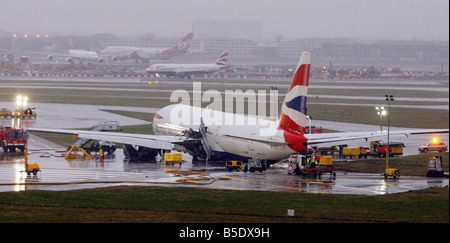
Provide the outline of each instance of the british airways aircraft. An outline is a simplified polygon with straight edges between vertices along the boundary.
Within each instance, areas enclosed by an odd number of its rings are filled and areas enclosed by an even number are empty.
[[[148,73],[153,73],[158,75],[163,74],[170,76],[175,76],[183,78],[186,76],[190,77],[190,75],[195,74],[203,74],[216,72],[230,68],[227,64],[228,52],[224,51],[216,60],[214,63],[206,64],[164,64],[166,63],[158,64],[154,64],[148,67],[145,71]]]
[[[81,138],[117,142],[125,144],[124,153],[131,158],[153,158],[162,151],[175,150],[192,154],[193,160],[202,159],[209,161],[223,161],[234,159],[245,161],[251,158],[255,159],[266,160],[268,164],[274,163],[289,157],[291,154],[306,151],[309,145],[359,139],[364,139],[387,136],[386,131],[348,132],[338,133],[309,134],[305,133],[307,110],[306,106],[311,58],[311,53],[303,52],[279,114],[278,120],[272,120],[249,115],[231,113],[180,104],[175,104],[164,107],[155,114],[153,126],[156,135],[130,134],[106,132],[30,128],[29,131],[38,131],[74,134]],[[391,136],[423,134],[432,133],[448,133],[449,129],[411,129],[390,131]]]

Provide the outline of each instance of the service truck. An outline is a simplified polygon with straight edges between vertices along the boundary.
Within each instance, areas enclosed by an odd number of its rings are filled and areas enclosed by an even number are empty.
[[[311,163],[311,156],[307,156],[298,154],[295,154],[290,156],[288,160],[288,174],[293,174],[305,176],[313,176],[311,177],[321,176],[326,173],[329,173],[332,177],[336,178],[336,170],[333,165],[333,157],[329,156],[321,156],[319,161]]]
[[[398,142],[392,142],[394,143],[389,143],[389,156],[402,155],[403,155],[403,147],[405,147],[404,143]],[[379,157],[386,157],[387,149],[387,145],[381,144],[380,142],[380,146],[377,149],[377,153]]]

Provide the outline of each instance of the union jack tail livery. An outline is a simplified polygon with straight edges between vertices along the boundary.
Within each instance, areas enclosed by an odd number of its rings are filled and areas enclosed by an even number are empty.
[[[279,119],[279,128],[285,131],[290,132],[303,133],[306,126],[306,120],[307,110],[306,105],[308,84],[309,80],[310,67],[311,59],[311,52],[303,52],[299,62],[292,81],[289,89],[281,108]]]
[[[230,67],[227,64],[228,52],[226,51],[224,51],[219,57],[216,61],[215,63],[218,65],[221,65],[225,67]]]

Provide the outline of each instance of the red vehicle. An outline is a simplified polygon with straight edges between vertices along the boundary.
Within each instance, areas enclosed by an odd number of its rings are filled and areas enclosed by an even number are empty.
[[[16,129],[9,127],[3,128],[5,127],[0,127],[0,145],[6,153],[7,152],[15,152],[18,148],[22,153],[25,149],[26,144],[28,137],[28,133],[24,130],[20,129]]]

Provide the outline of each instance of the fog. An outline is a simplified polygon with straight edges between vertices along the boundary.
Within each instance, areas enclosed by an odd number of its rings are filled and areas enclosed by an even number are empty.
[[[0,33],[35,33],[88,35],[99,33],[111,33],[120,36],[141,36],[147,33],[151,33],[156,36],[171,37],[179,37],[192,30],[194,20],[243,20],[260,21],[262,26],[262,38],[273,39],[280,35],[284,38],[355,38],[369,40],[391,39],[398,40],[449,40],[449,0],[316,0],[310,1],[288,0],[1,0]]]

